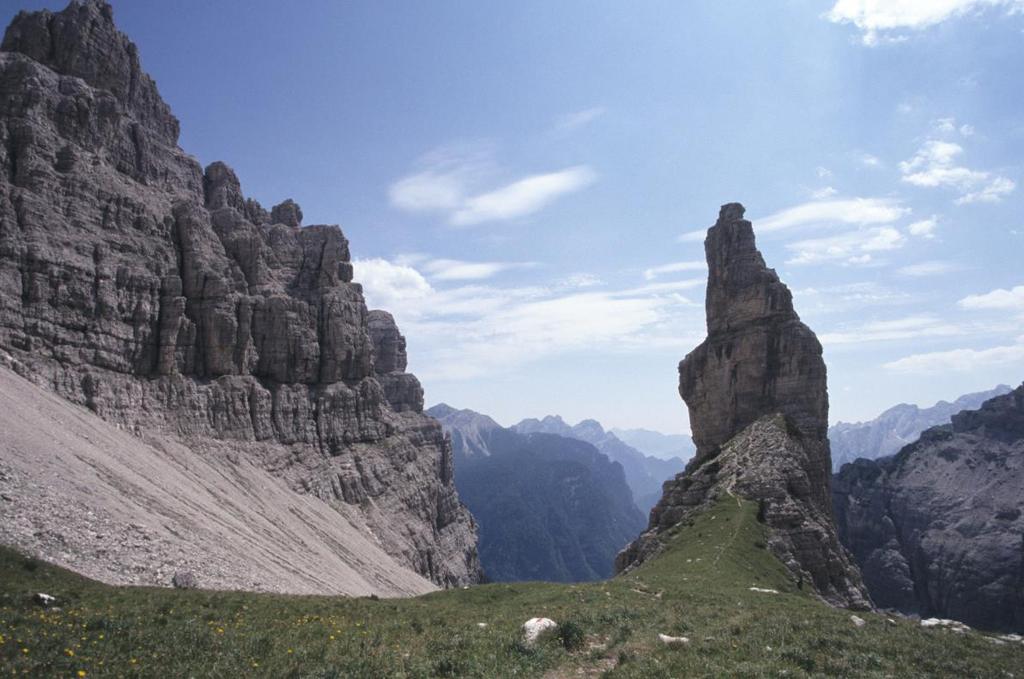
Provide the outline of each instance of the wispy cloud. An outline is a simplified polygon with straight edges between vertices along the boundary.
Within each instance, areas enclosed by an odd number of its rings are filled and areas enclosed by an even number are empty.
[[[595,121],[606,113],[606,108],[602,106],[595,106],[561,116],[556,121],[555,126],[558,131],[567,132],[583,127]]]
[[[589,166],[579,165],[552,172],[530,175],[484,190],[484,182],[493,183],[493,177],[500,173],[486,152],[474,151],[469,153],[451,152],[443,149],[430,154],[420,161],[420,170],[398,180],[389,187],[389,198],[394,207],[410,212],[442,214],[452,226],[469,226],[491,221],[505,221],[528,216],[543,209],[560,197],[580,190],[595,182],[597,175]]]
[[[965,348],[943,351],[915,354],[884,364],[885,369],[900,373],[925,375],[946,374],[950,371],[971,372],[986,368],[1008,366],[1019,376],[1024,369],[1024,337],[1020,337],[1015,344],[998,346],[982,349]]]
[[[900,275],[911,277],[923,277],[947,274],[962,270],[962,266],[954,262],[935,260],[906,265],[896,270]]]
[[[811,197],[815,200],[824,200],[833,197],[839,193],[833,186],[825,186],[811,191]]]
[[[786,248],[794,253],[787,263],[797,265],[839,261],[848,264],[867,264],[872,262],[875,253],[898,249],[906,243],[906,237],[893,226],[867,228],[834,236],[802,240],[787,244]]]
[[[873,281],[864,281],[854,283],[798,288],[793,290],[795,305],[802,313],[817,314],[833,314],[874,307],[906,304],[913,300],[913,296],[904,290],[897,290]]]
[[[958,301],[958,306],[964,309],[975,310],[1003,310],[1024,311],[1024,284],[1008,289],[996,289],[984,294],[970,295]]]
[[[925,337],[943,337],[963,334],[964,330],[957,325],[947,322],[932,314],[917,314],[900,318],[865,323],[850,329],[824,333],[819,336],[824,345],[852,344],[913,339]]]
[[[851,23],[861,31],[863,44],[870,46],[888,42],[901,42],[907,37],[902,31],[924,29],[956,17],[990,8],[1001,8],[1010,12],[1021,11],[1024,7],[1022,0],[838,0],[831,10],[825,14],[827,19],[836,23]]]
[[[412,265],[377,259],[355,261],[356,280],[362,283],[369,305],[391,310],[416,351],[418,372],[424,378],[451,380],[472,378],[514,370],[524,364],[567,352],[598,350],[616,352],[649,350],[651,346],[686,348],[699,341],[703,328],[701,307],[680,293],[701,286],[704,279],[665,282],[618,290],[591,290],[594,279],[584,275],[549,286],[511,287],[468,285],[446,288],[431,285],[429,278]]]
[[[755,228],[759,233],[778,231],[799,226],[843,224],[850,225],[868,225],[893,223],[910,212],[909,208],[903,207],[897,200],[885,198],[855,198],[851,199],[817,200],[790,207],[768,216],[754,220]]]
[[[490,278],[499,273],[513,269],[536,266],[531,262],[471,262],[448,259],[434,259],[424,263],[423,267],[432,278],[444,281],[478,280]]]
[[[985,171],[971,169],[959,164],[959,158],[965,150],[959,143],[943,140],[933,139],[925,142],[913,157],[899,164],[903,182],[922,187],[942,187],[956,189],[961,195],[954,201],[959,204],[981,202],[997,202],[1015,189],[1016,185],[1011,179]]]
[[[937,225],[937,217],[934,216],[930,218],[916,221],[908,225],[908,230],[911,235],[928,239],[934,238]]]
[[[690,271],[700,271],[706,269],[706,262],[702,260],[676,262],[649,268],[644,271],[643,275],[646,280],[652,280],[662,275]]]
[[[489,221],[507,220],[525,216],[541,210],[560,196],[580,190],[595,181],[596,173],[587,166],[581,165],[550,173],[528,176],[492,191],[468,197],[450,216],[450,223],[459,226],[467,226]]]

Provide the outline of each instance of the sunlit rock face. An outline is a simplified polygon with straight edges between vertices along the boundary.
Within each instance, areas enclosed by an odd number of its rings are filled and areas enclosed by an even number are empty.
[[[177,145],[179,124],[140,65],[137,47],[115,28],[111,7],[101,0],[74,1],[62,12],[19,13],[5,33],[0,58],[0,342],[29,378],[133,431],[157,430],[247,457],[287,477],[297,490],[363,508],[378,540],[397,560],[442,586],[475,582],[479,577],[473,521],[458,499],[451,476],[450,450],[439,423],[422,414],[422,389],[383,341],[376,364],[372,328],[360,285],[354,281],[348,241],[336,225],[301,226],[301,208],[289,199],[268,211],[244,195],[235,173],[222,162],[203,169]]]

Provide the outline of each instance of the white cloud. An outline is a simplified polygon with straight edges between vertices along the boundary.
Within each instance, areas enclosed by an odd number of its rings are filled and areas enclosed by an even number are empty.
[[[595,181],[596,173],[587,166],[576,166],[556,172],[529,176],[492,191],[469,197],[451,214],[450,223],[460,226],[472,225],[487,221],[508,220],[528,215],[540,210],[562,195],[580,190]]]
[[[793,289],[793,293],[796,307],[801,310],[801,314],[828,314],[846,312],[870,307],[899,305],[908,303],[913,300],[912,296],[904,290],[896,290],[873,281]]]
[[[781,230],[798,226],[827,224],[868,225],[893,223],[911,211],[907,208],[903,207],[895,200],[882,198],[853,198],[854,199],[819,200],[797,205],[760,219],[753,221],[758,232],[762,233]]]
[[[556,129],[560,131],[567,132],[585,126],[604,115],[606,111],[605,107],[601,106],[596,106],[560,116],[556,122]]]
[[[677,242],[687,243],[694,242],[702,242],[705,240],[707,233],[707,229],[700,229],[688,232],[687,232],[677,237]]]
[[[415,352],[415,369],[422,378],[444,380],[466,379],[515,370],[525,364],[559,354],[578,351],[649,351],[651,347],[672,347],[682,351],[698,342],[704,329],[702,307],[679,293],[705,284],[703,279],[661,282],[631,289],[590,291],[586,289],[599,281],[584,273],[548,286],[502,288],[483,285],[463,285],[449,288],[435,287],[414,266],[375,259],[355,261],[355,279],[363,285],[369,306],[392,311]]]
[[[867,167],[876,168],[882,166],[882,161],[877,156],[867,153],[861,154],[859,159],[862,164]]]
[[[822,200],[830,198],[838,194],[838,191],[834,188],[830,186],[826,186],[812,191],[810,196],[815,200]]]
[[[795,254],[785,263],[794,265],[841,261],[848,264],[863,265],[873,261],[872,253],[898,249],[906,243],[906,238],[896,228],[885,226],[861,229],[856,231],[829,237],[801,240],[785,246]]]
[[[970,295],[958,301],[958,305],[962,308],[972,310],[1017,310],[1024,311],[1024,285],[1020,285],[1010,289],[996,289],[984,294],[976,295]]]
[[[913,222],[908,226],[908,230],[911,235],[929,239],[934,238],[934,234],[937,224],[937,218],[934,216],[930,218]]]
[[[435,279],[444,281],[465,280],[476,280],[485,279],[507,270],[533,266],[534,264],[529,262],[519,263],[497,262],[468,262],[459,260],[443,259],[433,259],[424,263],[423,268]]]
[[[904,276],[913,277],[924,277],[936,275],[941,275],[961,270],[961,266],[953,262],[932,260],[904,266],[898,269],[898,273]]]
[[[869,46],[885,42],[904,41],[907,37],[899,32],[903,30],[921,30],[955,17],[989,8],[1000,7],[1012,12],[1021,10],[1024,6],[1023,0],[838,0],[825,17],[835,23],[853,23],[862,33],[862,42]]]
[[[992,367],[1010,366],[1018,372],[1024,369],[1024,336],[1016,344],[980,349],[965,348],[945,351],[915,354],[884,364],[885,369],[900,373],[928,375],[940,373],[947,374],[951,371],[970,372]]]
[[[439,149],[421,159],[419,171],[398,180],[389,187],[389,197],[392,205],[407,212],[444,214],[449,224],[457,226],[468,226],[490,221],[510,220],[535,213],[562,196],[585,188],[596,180],[596,173],[586,165],[574,166],[553,172],[530,175],[489,190],[481,190],[486,182],[493,186],[493,177],[499,173],[486,150]]]
[[[643,275],[646,280],[652,280],[657,277],[665,274],[682,272],[687,271],[697,271],[706,269],[706,262],[702,260],[677,262],[649,268],[644,271]]]
[[[869,342],[904,340],[925,337],[934,337],[953,336],[963,334],[963,329],[947,322],[931,314],[918,314],[890,320],[868,322],[852,329],[821,334],[820,339],[824,345],[857,344]]]
[[[912,158],[899,164],[903,181],[921,187],[943,187],[956,189],[962,195],[956,200],[957,204],[980,202],[996,202],[1015,189],[1015,183],[1009,179],[986,171],[974,170],[957,164],[958,157],[963,154],[963,147],[953,142],[932,139],[926,142]]]
[[[821,179],[827,179],[832,177],[833,175],[832,171],[822,166],[818,166],[815,171],[818,178]]]

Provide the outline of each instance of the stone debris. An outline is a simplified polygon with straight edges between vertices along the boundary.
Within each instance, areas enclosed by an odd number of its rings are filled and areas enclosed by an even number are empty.
[[[854,615],[850,615],[850,619],[854,626],[858,628],[866,626],[866,621],[861,617]]]
[[[927,628],[945,628],[957,633],[965,633],[971,630],[970,627],[959,621],[949,619],[935,618],[927,618],[920,621],[920,626]]]
[[[34,595],[34,601],[42,607],[47,608],[54,606],[56,603],[56,598],[48,594],[39,592]]]
[[[690,643],[690,638],[683,636],[672,636],[660,633],[659,632],[658,638],[664,645],[671,647],[676,647],[685,645]]]
[[[533,646],[542,634],[548,631],[556,629],[558,625],[555,621],[544,617],[536,617],[530,619],[523,624],[522,629],[524,641],[529,646]]]
[[[755,586],[753,586],[748,589],[754,592],[775,594],[779,594],[779,590],[767,588],[762,588]]]

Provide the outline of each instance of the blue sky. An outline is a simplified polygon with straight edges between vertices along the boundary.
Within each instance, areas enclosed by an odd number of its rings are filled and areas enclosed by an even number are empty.
[[[411,368],[422,378],[429,403],[443,401],[489,413],[504,424],[553,412],[573,421],[592,416],[611,426],[687,431],[686,411],[676,392],[676,363],[704,336],[702,231],[714,222],[720,203],[744,202],[766,258],[794,291],[797,310],[822,340],[829,369],[833,421],[867,419],[900,400],[925,404],[1024,378],[1024,188],[1024,99],[1019,72],[1024,60],[1024,0],[784,0],[777,2],[302,2],[180,0],[174,3],[113,2],[118,23],[140,46],[143,63],[182,122],[181,145],[205,164],[221,158],[237,170],[247,194],[269,206],[289,196],[301,203],[307,223],[339,223],[348,237],[370,305],[392,310],[408,338]],[[5,22],[19,8],[60,7],[65,3],[1,1]]]

